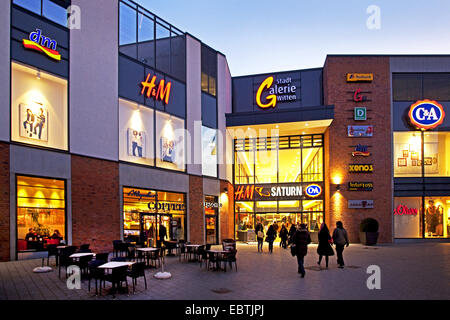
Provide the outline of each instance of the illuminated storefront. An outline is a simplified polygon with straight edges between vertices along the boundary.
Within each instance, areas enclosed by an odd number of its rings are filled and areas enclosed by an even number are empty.
[[[59,244],[62,240],[67,241],[66,234],[66,190],[65,181],[61,180],[41,178],[25,176],[16,176],[17,196],[17,251],[20,252],[46,250],[47,244]],[[58,236],[54,235],[57,231]]]
[[[152,190],[135,188],[123,188],[123,208],[124,230],[124,238],[131,242],[139,242],[149,246],[153,246],[157,245],[159,241],[178,240],[186,240],[186,207],[184,194],[165,192]],[[164,239],[161,237],[164,233],[167,235]]]
[[[271,224],[285,225],[288,229],[292,224],[306,223],[311,232],[318,231],[321,224],[324,220],[324,156],[323,135],[304,135],[300,136],[265,137],[242,139],[236,139],[234,143],[235,159],[234,174],[235,188],[234,192],[235,206],[236,238],[242,240],[247,240],[253,236],[255,226],[259,221],[267,228]]]

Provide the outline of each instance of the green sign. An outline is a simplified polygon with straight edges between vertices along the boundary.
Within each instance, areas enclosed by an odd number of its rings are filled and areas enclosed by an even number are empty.
[[[367,114],[366,107],[355,107],[354,110],[354,120],[357,121],[363,121],[367,120]]]

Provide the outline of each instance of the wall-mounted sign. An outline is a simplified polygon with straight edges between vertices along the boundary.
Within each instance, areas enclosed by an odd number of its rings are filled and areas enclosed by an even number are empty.
[[[139,190],[133,190],[135,189],[131,190],[127,193],[128,196],[140,198],[138,199],[140,200],[143,198],[155,198],[155,192],[149,191],[147,193],[143,193]]]
[[[348,185],[348,191],[372,191],[373,189],[373,182],[349,182]]]
[[[371,164],[349,164],[349,172],[352,173],[372,173],[373,171],[373,165]]]
[[[372,209],[374,206],[374,201],[372,200],[348,200],[348,208],[351,209]]]
[[[28,49],[37,51],[46,54],[50,58],[59,61],[61,60],[61,56],[57,50],[57,41],[50,38],[42,35],[42,31],[40,29],[36,29],[36,31],[29,34],[29,39],[23,39],[23,43],[24,47]]]
[[[437,102],[430,100],[427,99],[418,101],[411,106],[408,114],[411,122],[416,128],[427,130],[432,129],[440,125],[443,121],[445,117],[445,112],[443,106]]]
[[[372,137],[374,129],[372,125],[368,125],[370,126],[348,126],[348,137]]]
[[[367,112],[366,107],[355,107],[354,110],[354,120],[357,121],[366,121],[367,119]]]
[[[171,87],[171,82],[166,83],[164,79],[161,79],[157,88],[156,85],[156,74],[152,78],[150,73],[148,74],[146,80],[140,83],[142,86],[141,95],[144,95],[147,90],[146,97],[151,98],[162,101],[166,104],[170,103],[169,102]]]
[[[297,86],[292,83],[292,78],[290,77],[277,79],[274,86],[274,77],[270,76],[263,81],[258,90],[256,94],[256,102],[259,107],[265,109],[270,107],[275,108],[277,102],[292,102],[297,100],[296,92]],[[263,101],[262,95],[265,90],[268,90],[269,95]]]
[[[349,101],[358,102],[356,103],[371,101],[365,94],[368,94],[372,92],[370,91],[361,91],[361,89],[357,89],[356,91],[349,91],[348,93],[352,94],[352,99],[349,99]]]
[[[322,188],[320,185],[314,184],[309,184],[305,189],[305,193],[308,197],[315,198],[321,195],[322,193]]]
[[[373,74],[371,73],[348,73],[347,76],[347,82],[372,82],[374,78]]]
[[[371,155],[370,151],[369,153],[368,151],[368,147],[367,145],[363,145],[359,144],[355,147],[355,151],[352,152],[352,156],[355,157],[360,156],[367,157]]]
[[[158,212],[178,211],[184,211],[185,209],[185,204],[183,203],[167,202],[163,201],[159,201],[157,202],[149,202],[147,206],[151,210],[158,210]]]
[[[301,197],[303,194],[302,190],[302,186],[297,184],[292,184],[288,185],[240,185],[235,187],[235,200],[269,200],[272,198],[278,198],[276,197],[284,198]]]
[[[400,205],[394,210],[393,214],[396,215],[416,215],[418,214],[418,210],[415,208],[410,209],[405,205]]]
[[[208,209],[211,209],[222,208],[222,204],[217,202],[205,202],[207,201],[203,202],[203,206]]]

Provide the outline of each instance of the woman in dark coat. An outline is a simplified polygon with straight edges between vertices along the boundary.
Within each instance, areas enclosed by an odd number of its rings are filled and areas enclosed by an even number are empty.
[[[273,225],[270,225],[266,234],[266,240],[269,244],[269,252],[272,253],[273,251],[273,243],[277,235],[277,234],[275,230]]]
[[[289,243],[292,243],[292,240],[293,236],[295,233],[297,229],[296,228],[295,223],[291,224],[291,226],[289,232]]]
[[[285,250],[287,247],[288,231],[285,225],[283,224],[281,229],[279,233],[280,239],[281,237],[280,246],[282,246]]]
[[[307,254],[308,246],[311,242],[311,238],[307,228],[306,224],[301,224],[299,228],[295,233],[292,239],[292,246],[296,245],[295,246],[293,251],[294,251],[297,257],[298,267],[298,273],[300,273],[303,279],[305,275],[304,262],[304,258]]]
[[[327,269],[328,267],[329,256],[333,256],[334,252],[331,246],[331,238],[329,230],[326,224],[322,222],[322,225],[318,235],[318,240],[319,242],[317,250],[319,257],[318,265],[320,266],[322,259],[323,256],[325,256],[326,266]]]

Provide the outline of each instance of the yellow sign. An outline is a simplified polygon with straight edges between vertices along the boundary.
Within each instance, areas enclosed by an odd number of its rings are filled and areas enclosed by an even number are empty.
[[[374,78],[373,74],[371,73],[348,73],[347,76],[347,82],[372,82]]]
[[[268,95],[266,99],[270,102],[266,104],[262,103],[261,98],[262,93],[264,89],[268,89],[272,86],[274,79],[273,77],[267,77],[260,86],[257,92],[256,97],[256,101],[258,106],[263,109],[272,107],[275,108],[277,102],[277,98],[275,94]]]

